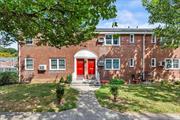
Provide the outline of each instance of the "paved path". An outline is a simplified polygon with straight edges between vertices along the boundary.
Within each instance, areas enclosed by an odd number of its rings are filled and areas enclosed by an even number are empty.
[[[78,107],[77,109],[69,110],[57,113],[29,113],[31,112],[25,113],[0,113],[0,120],[43,120],[180,120],[180,115],[166,114],[165,115],[161,114],[153,114],[149,113],[145,114],[144,113],[140,114],[136,113],[123,113],[115,112],[105,108],[101,107],[97,101],[97,100],[94,95],[94,92],[88,91],[83,91],[85,92],[81,92],[79,101],[78,102]]]

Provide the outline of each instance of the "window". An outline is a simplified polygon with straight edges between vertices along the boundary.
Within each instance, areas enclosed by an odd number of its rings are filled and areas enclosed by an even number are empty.
[[[112,35],[106,35],[106,45],[111,45],[112,43]]]
[[[153,35],[152,34],[151,43],[156,43],[156,37],[157,36]]]
[[[65,59],[59,59],[59,69],[65,69]]]
[[[179,68],[180,67],[179,63],[180,64],[178,59],[174,59],[173,62],[173,68]]]
[[[120,45],[120,40],[118,35],[106,35],[105,45],[109,45],[118,46]]]
[[[168,58],[166,59],[165,60],[165,68],[168,69],[180,69],[180,59],[172,59]]]
[[[120,68],[120,59],[116,58],[106,58],[105,61],[105,69],[108,70],[119,70]]]
[[[66,63],[64,58],[58,58],[60,59],[56,58],[51,58],[50,61],[50,70],[65,70],[66,68]]]
[[[134,67],[135,63],[134,57],[133,59],[132,57],[129,61],[129,67]]]
[[[26,42],[27,45],[32,45],[33,43],[32,38],[27,38],[25,42]]]
[[[130,41],[129,42],[131,43],[135,43],[134,36],[134,34],[131,34],[130,37]]]
[[[151,67],[156,67],[156,58],[151,58]]]
[[[34,63],[33,58],[25,58],[25,70],[33,70],[34,68]]]

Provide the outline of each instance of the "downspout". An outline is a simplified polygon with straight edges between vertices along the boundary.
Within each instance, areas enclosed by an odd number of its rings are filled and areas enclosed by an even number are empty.
[[[146,49],[145,44],[145,38],[146,34],[144,34],[143,37],[143,54],[142,58],[143,70],[142,75],[144,81],[145,79],[145,47]]]
[[[20,42],[18,40],[18,71],[19,83],[21,82],[21,65],[20,67],[21,64],[20,59],[21,61],[20,56],[21,56],[20,51]]]

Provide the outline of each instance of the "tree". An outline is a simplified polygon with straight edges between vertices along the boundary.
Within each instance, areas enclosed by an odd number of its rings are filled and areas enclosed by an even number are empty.
[[[13,37],[17,40],[23,40],[27,38],[32,38],[36,37],[40,39],[40,43],[43,43],[54,46],[59,47],[70,45],[78,44],[89,39],[94,35],[93,32],[95,30],[96,26],[101,19],[108,19],[112,18],[116,16],[116,8],[113,3],[117,0],[0,0],[0,31],[2,31],[9,36]]]
[[[118,91],[118,86],[116,85],[111,85],[110,87],[110,91],[113,96],[113,101],[116,102],[117,101]]]
[[[117,97],[119,93],[118,90],[119,86],[123,84],[124,84],[124,80],[122,79],[116,78],[112,78],[114,79],[111,79],[109,83],[110,85],[110,91],[113,96],[113,101],[116,102],[117,101]]]
[[[17,56],[18,53],[16,49],[12,48],[5,48],[0,46],[0,57],[13,57]]]
[[[149,22],[152,24],[156,23],[160,23],[161,25],[155,31],[158,36],[163,36],[162,42],[165,47],[174,47],[176,48],[180,46],[180,34],[179,36],[180,30],[180,1],[178,0],[142,0],[145,7],[150,14],[149,18]]]

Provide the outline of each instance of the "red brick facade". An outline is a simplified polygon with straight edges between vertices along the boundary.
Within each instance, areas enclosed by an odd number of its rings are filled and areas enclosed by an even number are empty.
[[[97,55],[97,61],[96,65],[97,67],[96,69],[99,74],[101,80],[108,80],[115,76],[127,80],[131,79],[132,74],[138,74],[143,72],[143,39],[144,33],[140,34],[134,34],[135,38],[134,37],[135,43],[129,43],[130,35],[129,33],[126,34],[124,33],[120,35],[120,46],[108,46],[101,44],[97,42],[97,38],[103,37],[106,35],[100,33],[97,37],[82,44],[77,46],[62,47],[60,50],[56,48],[47,46],[38,46],[34,44],[32,45],[22,45],[20,48],[20,60],[21,66],[20,64],[21,78],[23,80],[28,80],[32,79],[32,82],[52,82],[59,79],[61,77],[65,77],[69,74],[73,74],[75,69],[74,70],[75,64],[74,55],[79,51],[83,50],[87,50]],[[163,66],[159,66],[159,62],[165,60],[165,58],[176,58],[180,60],[180,48],[174,49],[161,49],[159,45],[159,41],[157,39],[157,43],[152,43],[151,40],[152,35],[150,33],[146,33],[145,37],[144,68],[144,72],[148,73],[145,79],[152,79],[156,80],[165,79],[171,79],[176,80],[180,79],[180,64],[178,69],[167,69]],[[98,60],[103,60],[106,58],[120,58],[120,70],[107,70],[102,66],[98,66]],[[64,58],[66,62],[66,70],[50,70],[49,61],[50,58]],[[25,70],[25,58],[33,58],[34,64],[33,63],[34,69],[32,70]],[[45,72],[39,72],[37,67],[41,64],[47,65],[47,68]],[[129,67],[129,59],[134,57],[135,63],[134,67]],[[156,58],[157,63],[156,67],[151,67],[151,58]],[[84,65],[87,66],[87,59]],[[85,73],[87,73],[87,69],[85,69]],[[86,79],[86,75],[85,76]]]

